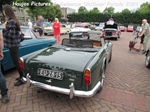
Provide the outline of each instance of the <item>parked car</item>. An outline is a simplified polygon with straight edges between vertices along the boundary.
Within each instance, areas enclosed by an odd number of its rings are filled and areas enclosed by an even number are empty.
[[[45,48],[54,44],[55,44],[56,40],[53,38],[38,38],[31,29],[28,28],[30,27],[25,26],[21,26],[21,30],[23,34],[24,33],[25,34],[24,39],[25,37],[25,40],[21,42],[19,49],[19,52],[20,56],[24,56],[25,55],[41,49]],[[7,48],[3,48],[4,59],[0,61],[1,66],[3,71],[9,70],[10,69],[14,67],[14,65],[9,53],[9,50]],[[0,28],[1,30],[2,28],[2,27]]]
[[[65,24],[61,24],[60,27],[60,33],[63,34],[68,34],[71,28],[71,27]]]
[[[71,29],[69,33],[69,37],[76,36],[84,37],[89,36],[89,31],[91,31],[91,29],[90,29],[88,24],[86,23],[78,23],[80,24],[76,24],[74,28]]]
[[[134,26],[132,25],[128,25],[127,30],[125,31],[129,32],[133,32],[133,30]]]
[[[150,68],[150,47],[146,54],[145,64],[147,68]]]
[[[100,24],[96,26],[95,29],[95,30],[99,30],[102,31],[104,27],[105,23],[103,21],[102,23],[98,23]]]
[[[52,29],[52,24],[49,22],[43,22],[43,24],[44,30],[43,28],[44,32],[44,35],[47,35],[47,31],[51,31]],[[38,31],[38,28],[36,26],[36,22],[33,26],[33,31],[36,32]]]
[[[119,26],[120,31],[123,32],[126,30],[125,27],[126,26]]]
[[[110,20],[106,22],[104,28],[103,33],[102,31],[101,37],[104,37],[106,39],[110,39],[115,38],[117,41],[119,37],[120,39],[120,29],[119,29],[117,24],[113,21],[110,21]]]
[[[69,95],[71,99],[75,96],[82,97],[91,97],[101,90],[103,86],[106,68],[107,64],[111,61],[112,55],[112,45],[109,41],[105,41],[102,37],[101,40],[99,40],[71,39],[66,38],[62,40],[62,44],[60,45],[56,44],[48,48],[30,54],[20,58],[20,66],[22,66],[24,72],[27,76],[27,82],[29,85],[33,85],[41,88],[60,93]]]

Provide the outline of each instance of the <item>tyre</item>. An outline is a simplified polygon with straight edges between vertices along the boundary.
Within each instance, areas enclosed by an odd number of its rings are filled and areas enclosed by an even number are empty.
[[[109,62],[111,62],[112,56],[112,49],[110,53],[110,57],[108,61]]]
[[[96,92],[98,93],[102,91],[104,82],[105,74],[105,68],[106,70],[105,66],[104,66],[102,74],[101,79],[100,78],[101,85],[98,91]]]
[[[147,68],[150,68],[150,50],[147,55],[145,60],[145,64]]]

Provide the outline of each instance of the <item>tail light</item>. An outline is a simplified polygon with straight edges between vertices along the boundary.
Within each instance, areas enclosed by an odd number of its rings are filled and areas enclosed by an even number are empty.
[[[20,58],[19,61],[19,66],[21,70],[21,71],[25,71],[24,70],[23,58]]]
[[[86,69],[84,72],[84,81],[86,85],[90,85],[91,81],[91,73],[90,69]]]

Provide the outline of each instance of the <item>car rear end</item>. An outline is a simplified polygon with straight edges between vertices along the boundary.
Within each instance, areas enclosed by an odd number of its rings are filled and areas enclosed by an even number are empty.
[[[115,38],[116,39],[117,38],[118,40],[118,33],[116,29],[105,29],[103,33],[104,38],[106,39]]]
[[[91,84],[91,69],[89,68],[87,68],[87,64],[93,59],[97,52],[86,53],[86,52],[67,51],[56,49],[48,49],[45,51],[40,53],[40,55],[36,55],[27,59],[25,59],[23,65],[25,69],[25,74],[27,74],[27,78],[30,84],[45,89],[52,91],[57,92],[64,94],[70,95],[70,98],[73,98],[73,96],[88,97],[94,95],[95,90],[99,88],[100,85],[96,85],[96,87],[92,88],[93,87],[87,88],[88,87],[86,86]]]

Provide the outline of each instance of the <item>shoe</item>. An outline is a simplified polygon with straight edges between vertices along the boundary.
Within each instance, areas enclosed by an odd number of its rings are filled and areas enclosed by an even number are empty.
[[[20,80],[22,78],[19,77],[17,78],[16,79],[16,80]]]
[[[3,96],[2,95],[1,101],[5,104],[9,103],[10,100],[9,99],[7,95]]]
[[[20,80],[19,80],[13,85],[15,86],[19,86],[25,84],[27,82]]]

